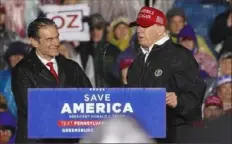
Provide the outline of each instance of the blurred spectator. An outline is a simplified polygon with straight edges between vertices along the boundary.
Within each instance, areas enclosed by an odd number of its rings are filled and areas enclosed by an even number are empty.
[[[168,28],[170,32],[170,35],[172,39],[176,44],[177,40],[177,36],[186,23],[186,17],[183,9],[181,8],[173,8],[169,10],[166,15],[167,16],[168,24]]]
[[[227,53],[223,53],[220,58],[218,64],[218,69],[217,76],[230,75],[232,75],[232,64],[231,66],[232,60],[232,53],[230,52],[225,52]],[[215,91],[214,91],[217,84],[217,78],[208,78],[207,80],[206,78],[207,87],[206,94],[205,92],[205,97],[209,96],[210,95],[214,94]]]
[[[114,74],[116,77],[120,77],[120,72],[121,74],[120,67],[120,62],[124,59],[135,59],[136,57],[137,56],[142,52],[138,43],[137,34],[136,32],[132,37],[129,43],[129,47],[123,52],[121,52],[117,58],[115,67]]]
[[[174,43],[177,43],[177,37],[182,28],[184,27],[187,22],[187,19],[184,10],[181,8],[173,8],[169,10],[166,15],[167,17],[168,22],[168,26],[169,34],[171,38]],[[209,55],[210,57],[215,58],[213,53],[212,52],[209,48],[204,39],[204,38],[198,35],[196,35],[196,40],[199,50]]]
[[[231,128],[232,126],[232,122],[231,124],[232,118],[232,111],[230,111],[226,113],[219,118],[215,120],[209,120],[211,121],[205,120],[200,123],[200,125],[197,125],[191,129],[192,130],[188,132],[189,134],[184,136],[183,138],[184,138],[188,141],[185,143],[199,143],[204,144],[202,143],[213,144],[211,143],[218,144],[231,144],[232,142],[231,134],[232,130]]]
[[[127,47],[128,49],[130,38],[131,40],[132,35],[132,31],[130,27],[129,28],[129,23],[128,19],[123,17],[120,17],[118,18],[114,21],[111,23],[110,29],[109,38],[108,37],[109,42],[116,46],[122,51],[124,51]]]
[[[200,67],[202,76],[205,78],[209,77],[216,77],[217,73],[217,63],[215,59],[210,56],[206,53],[200,51],[199,48],[197,41],[196,35],[193,29],[190,25],[185,25],[183,29],[179,32],[178,37],[178,42],[186,48],[190,50],[193,54]]]
[[[0,143],[3,144],[14,143],[15,137],[16,125],[16,121],[15,117],[13,117],[11,113],[7,112],[0,112]]]
[[[224,12],[218,15],[215,19],[211,28],[210,34],[211,42],[216,45],[215,49],[216,53],[217,51],[219,55],[219,58],[221,54],[227,52],[232,52],[232,46],[231,48],[232,42],[232,0],[227,0],[229,4],[229,9]]]
[[[5,6],[6,10],[6,25],[7,29],[11,30],[12,31],[17,33],[21,38],[25,38],[26,36],[25,17],[24,12],[26,8],[26,2],[24,0],[20,0],[14,1],[14,0],[12,1],[4,1]]]
[[[211,120],[213,120],[218,118],[222,116],[223,112],[223,103],[221,99],[219,98],[221,97],[215,96],[209,96],[205,101],[204,109],[203,111],[204,115],[204,119]]]
[[[116,59],[120,51],[117,47],[111,44],[106,41],[106,23],[103,17],[99,14],[93,14],[87,19],[89,23],[90,27],[90,29],[91,41],[87,42],[82,42],[78,48],[76,48],[78,53],[80,56],[81,62],[79,63],[81,66],[85,71],[91,82],[94,87],[108,87],[117,86],[120,84],[120,80],[115,78],[112,73],[113,69],[113,64],[115,64]]]
[[[76,42],[73,42],[68,42],[65,41],[61,42],[61,44],[59,50],[60,54],[64,56],[68,59],[70,59],[74,61],[79,64],[81,64],[81,61],[80,54],[78,54],[75,48],[75,46],[76,44],[72,44]],[[81,43],[77,42],[76,41],[77,44],[78,45]],[[81,65],[80,65],[81,67],[83,66]]]
[[[29,50],[30,50],[29,45],[26,44],[19,41],[14,41],[16,42],[11,42],[13,43],[9,44],[9,46],[4,56],[5,56],[5,59],[8,63],[10,67],[11,68],[12,68],[21,60],[27,55]]]
[[[13,41],[16,40],[17,37],[15,33],[11,32],[7,29],[6,30],[5,23],[5,18],[6,10],[4,5],[0,3],[0,70],[6,69],[8,64],[7,63],[4,59],[4,54],[7,49],[7,45]]]
[[[227,52],[223,54],[222,54],[219,60],[219,76],[226,75],[232,75],[232,52]]]
[[[16,117],[17,117],[17,109],[15,101],[11,88],[11,68],[15,67],[16,64],[22,59],[26,56],[29,50],[29,46],[28,45],[18,41],[17,41],[10,44],[8,49],[5,54],[5,59],[8,63],[9,65],[9,69],[7,70],[0,71],[0,92],[4,97],[5,98],[8,110]]]
[[[29,26],[30,22],[37,18],[39,14],[40,10],[39,9],[40,4],[38,0],[25,0],[25,4],[24,15],[25,28],[27,28]]]
[[[133,62],[133,59],[122,59],[120,63],[120,66],[121,74],[122,83],[126,88],[127,84],[127,75],[128,69]]]
[[[214,21],[212,27],[210,31],[210,35],[211,41],[213,44],[218,44],[223,41],[227,39],[230,36],[232,36],[232,0],[229,0],[229,2],[230,6],[228,10],[217,16]]]
[[[223,106],[224,110],[225,111],[232,108],[232,76],[230,75],[224,75],[226,76],[222,76],[217,79],[217,83],[216,90],[217,95],[221,98],[223,102]]]
[[[226,2],[226,0],[175,0],[173,7],[180,7],[184,9],[187,19],[188,23],[194,27],[194,31],[198,34],[202,36],[206,41],[210,49],[211,49],[216,57],[213,46],[210,40],[209,33],[211,27],[216,16],[221,13],[228,9],[228,5]]]
[[[123,117],[119,118],[116,118],[107,120],[100,126],[95,129],[94,132],[89,135],[87,135],[84,139],[79,142],[81,143],[151,143],[155,144],[156,142],[150,139],[146,133],[144,131],[137,123],[134,119],[127,117]]]

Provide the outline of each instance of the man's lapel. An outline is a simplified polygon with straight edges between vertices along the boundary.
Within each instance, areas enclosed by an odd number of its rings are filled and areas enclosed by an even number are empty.
[[[65,87],[65,72],[64,67],[65,69],[64,65],[65,65],[62,60],[63,59],[62,56],[57,56],[56,59],[58,67],[58,70],[59,84],[60,87]]]
[[[51,73],[41,61],[40,61],[35,52],[35,48],[34,50],[33,48],[29,55],[29,60],[32,64],[34,68],[34,72],[39,75],[39,77],[43,78],[47,80],[47,84],[50,83],[53,85],[54,83],[54,86],[57,85],[56,79],[55,78]]]

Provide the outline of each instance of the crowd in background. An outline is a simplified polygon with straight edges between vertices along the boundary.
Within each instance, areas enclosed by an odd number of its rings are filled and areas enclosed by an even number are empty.
[[[83,20],[89,23],[91,40],[86,42],[72,41],[61,41],[60,53],[66,57],[78,63],[83,69],[94,87],[127,87],[127,71],[130,65],[136,57],[141,51],[137,41],[135,30],[129,27],[130,21],[136,18],[137,11],[142,6],[146,4],[139,1],[132,2],[127,0],[123,1],[94,1],[89,2],[84,0],[50,0],[30,1],[18,0],[16,1],[1,1],[0,8],[0,133],[0,143],[14,140],[14,133],[16,128],[17,114],[17,109],[11,89],[11,69],[22,59],[27,55],[31,48],[26,38],[26,34],[25,30],[28,23],[37,17],[43,17],[44,15],[39,9],[35,11],[34,6],[50,4],[65,5],[71,4],[86,3],[90,5],[92,11],[90,16]],[[232,110],[232,35],[232,0],[213,0],[209,1],[205,0],[154,0],[154,7],[161,9],[165,12],[168,22],[167,26],[169,35],[173,42],[181,45],[190,50],[198,63],[201,74],[207,84],[205,98],[202,104],[203,122],[193,122],[193,126],[201,126],[204,121],[214,120],[224,115]],[[25,17],[29,10],[34,11]],[[110,9],[105,6],[116,5]]]

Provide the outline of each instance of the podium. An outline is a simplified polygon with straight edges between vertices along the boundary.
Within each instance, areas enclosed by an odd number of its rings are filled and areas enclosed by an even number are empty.
[[[34,138],[38,139],[49,138],[82,138],[95,130],[93,128],[104,124],[104,120],[112,118],[129,116],[135,119],[139,124],[151,138],[166,138],[166,104],[165,100],[166,90],[162,88],[64,88],[48,89],[42,88],[44,89],[28,89],[28,138]]]

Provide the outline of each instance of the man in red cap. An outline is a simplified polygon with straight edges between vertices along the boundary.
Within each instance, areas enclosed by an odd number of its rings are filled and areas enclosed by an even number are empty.
[[[221,97],[215,96],[209,96],[205,101],[204,109],[203,113],[204,111],[204,119],[211,120],[213,120],[219,118],[221,115],[222,117],[223,111],[223,103],[221,99],[219,98]]]
[[[137,31],[138,41],[140,45],[141,53],[134,61],[128,71],[128,75],[127,79],[129,87],[154,87],[152,88],[161,87],[166,88],[167,122],[167,135],[166,139],[158,139],[158,142],[170,143],[171,142],[181,142],[187,130],[191,128],[191,122],[201,119],[201,108],[206,86],[200,75],[199,67],[191,52],[182,46],[172,43],[166,31],[166,25],[167,21],[164,13],[157,9],[149,7],[143,7],[139,12],[136,21],[129,24],[132,26],[137,26]]]

